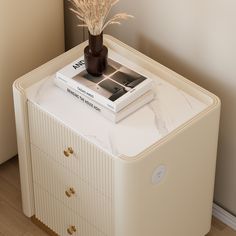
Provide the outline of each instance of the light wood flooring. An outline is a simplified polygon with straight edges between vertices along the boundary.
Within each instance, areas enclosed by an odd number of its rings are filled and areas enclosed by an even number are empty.
[[[20,183],[19,176],[18,159],[14,158],[3,164],[0,167],[0,236],[47,236],[47,234],[40,229],[31,222],[31,220],[24,216],[21,209],[21,204]],[[213,217],[211,232],[206,236],[236,236],[236,232],[219,221]]]

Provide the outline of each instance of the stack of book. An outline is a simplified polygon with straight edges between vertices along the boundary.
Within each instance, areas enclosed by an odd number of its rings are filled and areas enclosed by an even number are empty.
[[[86,70],[83,56],[77,60],[61,69],[56,73],[55,82],[56,85],[77,98],[81,102],[85,104],[93,110],[99,113],[111,121],[116,123],[129,115],[152,100],[154,96],[152,89],[152,79],[148,78],[121,64],[108,58],[108,67],[101,77],[95,77],[89,74]]]

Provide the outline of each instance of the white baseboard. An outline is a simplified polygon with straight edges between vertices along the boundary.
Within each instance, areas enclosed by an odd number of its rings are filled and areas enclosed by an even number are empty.
[[[216,204],[213,204],[213,213],[212,213],[214,217],[215,217],[233,229],[236,230],[236,217],[225,210]]]

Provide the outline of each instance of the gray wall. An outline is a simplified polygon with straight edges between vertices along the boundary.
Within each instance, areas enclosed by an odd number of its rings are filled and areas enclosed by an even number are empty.
[[[66,34],[65,42],[65,46],[66,50],[67,50],[77,45],[83,41],[84,41],[84,32],[83,34],[84,29],[80,27],[77,26],[79,23],[77,19],[74,14],[70,11],[70,9],[72,6],[72,5],[68,0],[64,0],[64,4],[65,22],[65,36]]]
[[[125,11],[135,16],[135,19],[124,22],[122,26],[110,26],[106,32],[114,36],[144,53],[216,94],[222,99],[222,111],[219,144],[216,178],[215,201],[227,210],[236,215],[236,146],[235,144],[236,136],[236,62],[235,58],[236,52],[236,13],[235,15],[236,4],[235,0],[169,0],[121,0],[115,10],[118,11]],[[72,40],[78,40],[80,38],[75,38]],[[71,29],[75,26],[71,25]]]

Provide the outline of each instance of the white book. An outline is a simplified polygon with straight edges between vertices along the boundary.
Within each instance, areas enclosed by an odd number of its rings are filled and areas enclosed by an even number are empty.
[[[154,98],[154,91],[150,90],[144,94],[124,108],[118,112],[114,112],[91,99],[85,96],[77,90],[76,90],[67,83],[59,78],[55,77],[54,81],[56,85],[68,93],[72,95],[78,99],[79,101],[83,103],[96,112],[99,113],[107,119],[113,122],[113,123],[117,123],[118,122],[137,110],[149,102]]]
[[[108,61],[108,66],[106,70],[101,77],[95,77],[89,74],[86,70],[83,56],[77,60],[66,66],[60,70],[56,73],[56,77],[64,81],[73,88],[77,90],[84,95],[102,105],[115,112],[119,111],[135,100],[140,96],[145,93],[152,88],[152,79],[148,78],[109,58]]]

